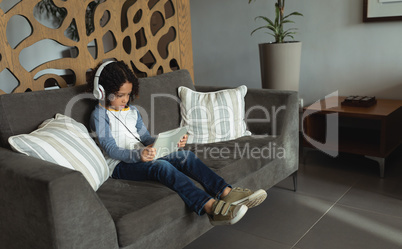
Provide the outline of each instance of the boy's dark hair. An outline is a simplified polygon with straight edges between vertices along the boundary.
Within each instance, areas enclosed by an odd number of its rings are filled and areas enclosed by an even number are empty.
[[[138,96],[139,90],[139,83],[133,72],[127,65],[124,61],[117,61],[109,64],[103,69],[99,78],[99,84],[104,88],[105,92],[105,96],[106,106],[110,106],[110,101],[107,97],[111,94],[116,94],[124,83],[129,82],[133,85],[131,94],[130,95],[130,101],[132,101],[134,97]],[[96,68],[95,68],[88,74],[87,81],[88,87],[87,92],[93,92],[94,86],[94,79],[96,72],[102,63],[99,63]]]

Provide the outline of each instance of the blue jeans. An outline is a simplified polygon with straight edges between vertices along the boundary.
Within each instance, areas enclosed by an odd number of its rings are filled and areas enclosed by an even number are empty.
[[[171,189],[178,193],[188,207],[199,215],[205,214],[203,209],[204,205],[212,198],[219,198],[225,188],[229,186],[223,179],[215,173],[190,151],[183,151],[181,150],[174,153],[150,162],[144,162],[130,163],[120,162],[115,168],[112,175],[113,178],[137,181],[150,180],[154,180],[160,182]],[[189,177],[200,183],[205,189],[205,191],[198,188]]]

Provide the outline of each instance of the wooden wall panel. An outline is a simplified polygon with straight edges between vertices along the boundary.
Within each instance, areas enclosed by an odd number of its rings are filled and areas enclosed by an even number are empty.
[[[186,69],[188,69],[194,81],[194,74],[193,55],[192,44],[191,23],[190,0],[177,0],[178,18],[179,32],[179,36],[181,59],[183,65],[186,65]]]
[[[128,0],[124,1],[104,0],[53,0],[54,5],[60,8],[65,8],[67,13],[59,28],[50,28],[43,25],[35,17],[33,13],[36,5],[41,1],[36,0],[20,1],[6,13],[0,8],[0,72],[8,69],[20,83],[13,91],[15,93],[30,90],[44,90],[47,80],[55,80],[60,87],[65,87],[70,84],[85,84],[86,72],[103,60],[112,58],[124,61],[131,66],[138,77],[145,77],[180,69],[188,69],[193,77],[193,62],[189,0]],[[75,51],[68,57],[45,62],[30,70],[21,65],[20,56],[21,52],[39,42],[48,39],[53,40],[67,48],[66,52]],[[32,28],[32,33],[13,49],[7,39],[7,27],[11,18],[16,16],[25,18]],[[99,3],[94,10],[94,31],[87,35],[86,20],[87,6],[95,3]],[[48,73],[34,80],[35,75],[46,69],[67,69],[72,75],[56,75]],[[113,35],[115,42],[115,48],[105,53],[103,39],[105,34]],[[73,40],[65,35],[65,31],[69,28],[72,22],[75,22],[79,40]],[[96,46],[90,48],[86,46],[95,40]],[[90,53],[90,49],[97,51],[95,59]],[[110,18],[104,17],[105,12],[109,14]],[[7,83],[0,82],[0,88]],[[76,79],[69,83],[68,79]],[[6,93],[0,89],[0,94]]]

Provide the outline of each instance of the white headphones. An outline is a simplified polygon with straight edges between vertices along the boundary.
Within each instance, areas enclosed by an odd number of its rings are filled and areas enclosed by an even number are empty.
[[[96,99],[103,100],[105,100],[105,91],[103,87],[99,83],[99,78],[103,69],[109,64],[114,62],[116,61],[108,61],[101,64],[101,65],[97,70],[95,74],[94,80],[94,84],[93,95],[94,95]]]

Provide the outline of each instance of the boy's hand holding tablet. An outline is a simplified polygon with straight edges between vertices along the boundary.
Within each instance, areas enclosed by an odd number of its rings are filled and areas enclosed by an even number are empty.
[[[181,148],[185,146],[188,139],[188,135],[186,133],[180,140],[178,144],[178,147]]]
[[[157,138],[154,144],[152,144],[144,148],[141,154],[141,161],[146,162],[154,160],[172,153],[177,151],[179,148],[184,147],[188,139],[187,131],[187,127],[180,127],[175,129],[160,133]]]

